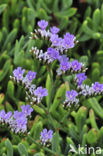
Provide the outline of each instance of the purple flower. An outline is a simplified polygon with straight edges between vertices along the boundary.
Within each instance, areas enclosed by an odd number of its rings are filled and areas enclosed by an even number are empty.
[[[13,116],[15,120],[19,120],[21,118],[25,118],[26,117],[24,113],[22,112],[14,111],[14,115]]]
[[[67,71],[70,67],[70,66],[69,62],[68,62],[64,60],[64,62],[63,60],[60,64],[60,69],[64,71]]]
[[[51,32],[51,33],[56,34],[61,30],[55,26],[54,26],[50,28]]]
[[[61,63],[64,62],[68,62],[69,60],[69,58],[65,55],[61,55],[58,57],[58,61]]]
[[[28,71],[27,76],[28,80],[31,81],[36,77],[36,72]]]
[[[74,45],[75,36],[70,34],[70,33],[67,32],[64,36],[64,40],[63,45],[65,49],[73,48],[75,44]]]
[[[66,97],[68,101],[73,101],[78,95],[78,93],[74,90],[70,90],[72,91],[67,91],[66,93]]]
[[[102,91],[103,91],[103,84],[101,84],[97,82],[95,82],[92,86],[92,87],[96,93],[98,93]]]
[[[18,120],[16,120],[17,126],[16,132],[19,132],[23,130],[25,132],[27,128],[27,118],[26,117],[22,117]]]
[[[23,77],[24,71],[25,73],[25,69],[23,69],[20,67],[19,67],[13,71],[13,74],[14,76],[17,80],[21,80]]]
[[[58,58],[59,56],[59,52],[53,48],[51,48],[51,47],[47,49],[47,54],[54,60]]]
[[[44,20],[40,20],[39,22],[38,20],[38,26],[43,30],[48,26],[48,22]]]
[[[4,120],[8,120],[12,115],[12,112],[7,112],[9,113],[5,113],[5,115],[3,117]]]
[[[72,69],[75,71],[81,70],[82,66],[81,63],[80,63],[76,60],[75,60],[71,62]]]
[[[46,88],[38,87],[34,92],[35,96],[38,96],[36,97],[41,98],[48,95],[47,89]]]
[[[85,79],[87,79],[87,75],[86,77],[85,73],[80,73],[76,75],[77,79],[77,84],[80,86]]]
[[[27,120],[26,116],[24,112],[21,112],[15,111],[13,116],[16,121],[16,125],[15,130],[16,134],[18,132],[25,132],[27,128]]]
[[[40,139],[43,145],[44,145],[52,140],[53,135],[53,131],[51,130],[47,131],[46,127],[44,130],[43,128],[43,131],[41,133]]]
[[[32,111],[33,113],[33,108],[30,107],[30,105],[23,105],[22,107],[21,105],[22,113],[23,113],[27,116],[30,116],[31,114]]]
[[[54,34],[53,34],[50,39],[50,41],[51,41],[53,46],[59,46],[61,44],[62,40],[62,38],[59,38],[58,35]]]
[[[5,111],[3,109],[0,113],[0,121],[7,123],[11,116],[12,116],[12,112],[5,113]]]

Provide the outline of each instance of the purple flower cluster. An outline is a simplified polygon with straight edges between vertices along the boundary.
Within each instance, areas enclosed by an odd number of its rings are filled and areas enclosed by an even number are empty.
[[[92,84],[91,88],[89,85],[82,85],[77,87],[79,90],[79,95],[82,95],[86,97],[90,97],[98,95],[103,95],[103,84],[101,84],[97,82],[93,83],[95,84]]]
[[[33,46],[32,49],[31,48],[30,53],[40,61],[44,62],[42,63],[48,63],[46,64],[52,63],[56,58],[57,60],[58,55],[59,57],[59,52],[57,50],[50,47],[51,48],[48,48],[46,52],[42,52],[44,51],[42,50],[37,49],[37,47],[34,48]]]
[[[31,87],[30,87],[28,92],[26,92],[27,98],[29,99],[27,99],[30,103],[31,105],[40,103],[43,98],[44,97],[48,95],[48,93],[47,89],[42,87],[42,86],[35,88],[34,84],[33,86],[32,84]]]
[[[60,63],[60,68],[57,69],[57,74],[60,75],[61,75],[66,72],[75,73],[85,72],[87,70],[82,63],[81,63],[76,60],[75,60],[71,62],[69,62],[69,57],[68,59],[65,55],[61,55],[63,56],[59,56],[61,57],[59,58],[58,59]]]
[[[3,109],[0,113],[0,122],[3,123],[7,123],[9,119],[12,115],[12,112],[10,112],[6,113]]]
[[[74,47],[75,45],[74,40],[75,42],[75,36],[67,32],[64,36],[63,45],[65,49],[69,49]]]
[[[97,93],[103,92],[103,84],[101,84],[97,82],[95,82],[92,86],[93,90]]]
[[[67,50],[74,47],[75,45],[74,40],[75,42],[75,36],[69,33],[66,33],[64,36],[64,38],[59,37],[59,35],[55,34],[51,34],[50,40],[52,44],[50,45],[52,46],[59,50],[61,53],[61,54],[65,52],[67,52]]]
[[[41,86],[39,87],[34,91],[34,95],[41,99],[42,97],[43,99],[43,97],[48,95],[47,89],[46,88],[42,88]]]
[[[52,60],[58,59],[59,55],[59,52],[55,49],[50,47],[50,48],[47,49],[47,53]]]
[[[36,72],[28,71],[27,75],[25,77],[21,76],[23,77],[19,80],[18,78],[18,74],[22,73],[21,72],[21,71],[25,71],[25,70],[20,68],[19,66],[18,68],[14,70],[16,74],[15,75],[13,71],[14,76],[12,76],[14,77],[10,76],[13,81],[15,82],[15,81],[19,84],[20,84],[25,88],[26,92],[26,101],[27,99],[30,103],[31,104],[40,103],[43,97],[48,95],[48,92],[46,88],[44,88],[41,86],[37,88],[36,89],[36,85],[34,84],[32,84],[32,80],[36,77]],[[22,70],[19,70],[20,69]]]
[[[70,108],[73,104],[77,105],[79,101],[79,99],[77,99],[78,93],[74,90],[70,90],[72,91],[67,91],[66,94],[66,100],[64,102],[63,106],[67,108],[69,107]]]
[[[60,37],[58,33],[61,30],[55,26],[51,27],[50,30],[46,30],[46,28],[48,24],[48,22],[44,20],[42,20],[38,22],[38,26],[41,28],[34,31],[36,32],[34,34],[32,33],[36,39],[40,38],[40,36],[44,38],[42,39],[46,39],[46,41],[48,41],[49,46],[46,51],[37,49],[37,47],[32,47],[32,49],[30,51],[34,57],[35,57],[40,61],[43,63],[51,64],[54,60],[58,60],[58,61],[60,64],[59,68],[56,70],[58,75],[61,75],[67,72],[70,73],[79,73],[86,72],[87,69],[86,69],[82,63],[78,62],[78,60],[75,60],[71,62],[69,62],[69,58],[67,57],[67,53],[69,49],[74,47],[76,42],[76,37],[68,32],[67,31],[63,37]]]
[[[60,70],[65,72],[70,69],[70,63],[65,61],[62,61],[60,64]]]
[[[36,72],[28,71],[27,75],[25,77],[23,76],[25,72],[25,69],[23,69],[20,67],[19,67],[13,71],[13,77],[10,78],[14,80],[14,81],[21,82],[21,81],[25,83],[25,82],[29,84],[33,81],[32,80],[36,77]]]
[[[31,105],[23,105],[22,107],[21,105],[22,112],[14,111],[14,114],[11,113],[13,112],[10,112],[6,113],[3,109],[0,113],[0,123],[3,125],[7,125],[13,132],[18,133],[23,133],[27,131],[27,117],[31,115],[31,112],[34,110],[29,106]]]
[[[81,71],[82,65],[81,63],[80,63],[76,60],[72,61],[71,64],[72,70],[78,72],[76,71]]]
[[[42,130],[40,137],[41,142],[44,146],[50,144],[51,141],[53,136],[53,131],[51,130],[47,131],[46,127],[44,130],[43,128],[43,132]]]
[[[32,34],[32,37],[30,38],[35,39],[33,38],[37,39],[41,37],[40,36],[45,39],[45,37],[47,41],[48,39],[48,43],[49,41],[51,45],[49,47],[45,53],[43,50],[38,50],[37,47],[32,47],[32,49],[30,51],[33,55],[34,56],[41,61],[48,63],[50,63],[54,61],[56,58],[57,60],[59,56],[66,52],[67,54],[67,50],[74,47],[75,45],[75,36],[71,34],[68,32],[65,34],[63,38],[61,36],[60,38],[58,34],[57,33],[61,30],[58,27],[54,26],[49,29],[51,30],[46,30],[47,25],[48,27],[48,22],[44,20],[42,20],[38,22],[38,27],[39,25],[40,29],[35,29],[35,32],[30,34]]]
[[[27,75],[26,76],[29,81],[32,81],[36,76],[36,72],[28,71]]]
[[[60,38],[57,34],[53,34],[53,36],[52,34],[50,40],[52,44],[51,46],[53,47],[57,47],[56,48],[60,46],[61,46],[62,42],[62,38]]]
[[[13,71],[13,73],[14,77],[18,80],[16,81],[22,80],[24,72],[26,71],[20,67],[19,67]]]

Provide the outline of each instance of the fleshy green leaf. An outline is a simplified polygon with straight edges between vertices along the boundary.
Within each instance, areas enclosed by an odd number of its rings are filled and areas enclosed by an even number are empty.
[[[4,4],[0,5],[0,15],[2,13],[7,6],[7,4]]]
[[[21,143],[19,143],[18,148],[18,150],[21,156],[24,156],[22,155],[27,156],[28,156],[28,153],[26,147]]]
[[[11,143],[8,139],[5,141],[5,145],[7,149],[7,156],[13,156],[13,148]]]

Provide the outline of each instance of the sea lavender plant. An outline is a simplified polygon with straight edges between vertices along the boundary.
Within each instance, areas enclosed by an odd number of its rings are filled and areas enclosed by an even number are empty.
[[[48,123],[48,127],[50,126],[49,132],[45,127],[40,134],[39,138],[40,143],[44,146],[49,146],[55,139],[55,135],[57,138],[59,134],[59,130],[68,133],[68,131],[65,126],[66,125],[62,122],[65,118],[65,113],[64,113],[63,120],[59,119],[59,115],[55,110],[55,108],[62,104],[62,108],[60,108],[61,114],[62,116],[63,112],[66,112],[63,108],[69,111],[76,109],[80,106],[81,101],[81,97],[85,97],[83,99],[103,94],[103,84],[96,82],[90,86],[83,83],[87,79],[86,72],[87,69],[84,64],[72,58],[68,58],[69,49],[73,48],[77,42],[76,37],[68,32],[63,36],[63,38],[59,36],[59,28],[55,27],[50,28],[50,30],[46,30],[48,25],[48,22],[44,20],[38,22],[39,29],[35,30],[35,31],[32,35],[31,39],[40,39],[44,41],[46,45],[40,50],[36,47],[32,47],[31,52],[36,59],[41,63],[47,67],[47,74],[49,74],[46,84],[46,88],[44,88],[33,83],[33,79],[37,78],[36,77],[36,72],[30,70],[26,75],[26,70],[19,67],[13,71],[13,76],[10,76],[11,80],[24,88],[26,95],[26,99],[30,105],[25,105],[21,106],[22,112],[15,111],[12,115],[11,111],[6,114],[3,109],[0,113],[0,121],[2,125],[7,124],[13,132],[18,133],[24,133],[28,131],[27,126],[28,121],[28,117],[31,116],[31,112],[34,110],[39,113],[42,117],[46,119],[43,124]],[[58,88],[58,84],[62,83],[64,75],[68,76],[72,75],[72,79],[75,83],[64,88],[64,84],[62,84],[60,89],[56,94],[55,89]],[[54,70],[58,72],[53,75],[54,68],[53,70],[52,66],[54,62],[57,63],[55,67],[59,67]],[[55,121],[53,119],[53,115],[56,116]],[[61,124],[64,124],[64,128],[61,128]],[[47,150],[53,154],[50,150],[51,149]],[[44,96],[46,99],[42,100]],[[33,108],[30,107],[31,104]],[[41,129],[42,131],[43,125]],[[67,113],[66,116],[67,118]]]

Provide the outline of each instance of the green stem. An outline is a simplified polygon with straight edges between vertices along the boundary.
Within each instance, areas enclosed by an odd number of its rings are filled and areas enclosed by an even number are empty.
[[[56,128],[54,124],[54,121],[51,115],[52,114],[48,114],[48,118],[50,119],[52,124],[53,124],[54,129],[56,130]]]
[[[50,81],[52,82],[53,85],[53,78],[51,73],[50,68],[48,68],[48,72],[50,77]],[[52,97],[50,95],[50,99],[48,105],[48,112],[51,105]],[[50,87],[52,87],[52,91],[51,92],[53,91],[53,86]]]
[[[46,113],[47,111],[45,107],[42,103],[38,104],[42,107],[40,108],[43,108]]]

